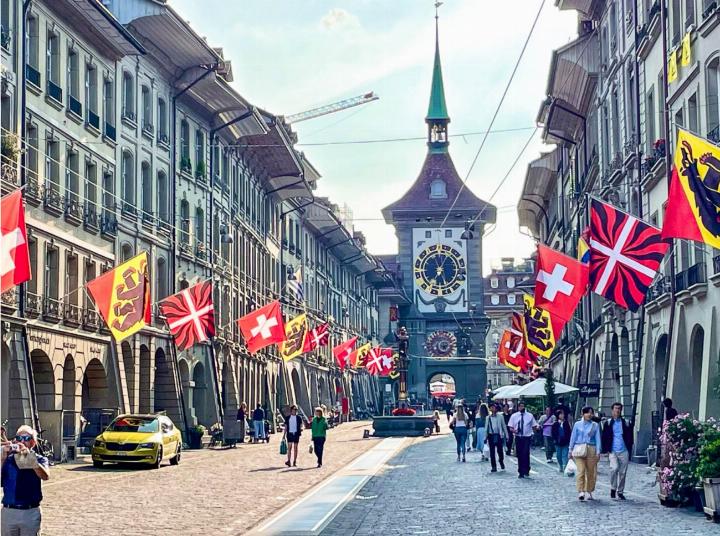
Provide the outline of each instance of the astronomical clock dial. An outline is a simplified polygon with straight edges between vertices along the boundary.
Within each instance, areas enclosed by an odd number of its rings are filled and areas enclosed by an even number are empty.
[[[436,331],[428,336],[425,343],[425,347],[429,354],[434,357],[449,357],[455,354],[457,347],[457,338],[452,332],[444,331]]]
[[[413,272],[416,286],[424,292],[434,297],[443,297],[455,293],[463,286],[466,265],[463,255],[455,248],[446,244],[433,244],[420,251],[415,260]]]

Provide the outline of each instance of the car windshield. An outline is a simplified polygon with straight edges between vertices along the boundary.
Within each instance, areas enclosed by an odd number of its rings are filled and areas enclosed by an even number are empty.
[[[119,417],[108,427],[108,431],[125,432],[153,433],[159,431],[159,420],[155,418],[127,417]]]

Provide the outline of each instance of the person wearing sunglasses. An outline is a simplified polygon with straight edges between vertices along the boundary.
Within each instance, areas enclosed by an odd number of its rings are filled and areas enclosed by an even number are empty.
[[[18,429],[15,438],[10,442],[3,442],[1,451],[2,455],[1,479],[3,491],[2,505],[3,509],[0,522],[2,534],[39,535],[41,527],[41,515],[40,504],[42,500],[41,481],[49,479],[49,463],[47,458],[38,454],[32,449],[36,446],[37,433],[31,426],[23,425]]]

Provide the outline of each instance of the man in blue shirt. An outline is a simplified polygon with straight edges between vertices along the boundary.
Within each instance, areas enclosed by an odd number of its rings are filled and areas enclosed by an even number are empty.
[[[602,432],[602,453],[609,455],[611,486],[611,498],[625,500],[624,491],[627,471],[634,438],[632,426],[628,424],[622,416],[623,405],[617,402],[612,405],[612,417],[604,424]]]
[[[41,481],[49,479],[49,464],[46,457],[38,455],[32,450],[36,443],[37,434],[35,430],[29,426],[24,425],[19,428],[13,441],[2,443],[2,460],[1,477],[3,492],[2,504],[1,529],[2,534],[39,535],[41,527],[41,515],[40,504],[42,500]]]

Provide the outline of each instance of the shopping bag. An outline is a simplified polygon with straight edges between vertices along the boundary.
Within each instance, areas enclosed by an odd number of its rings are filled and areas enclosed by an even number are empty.
[[[573,477],[577,471],[577,466],[573,459],[569,460],[565,468],[564,474],[569,477]]]
[[[287,447],[287,442],[285,438],[283,438],[280,443],[280,455],[287,455],[288,445]]]
[[[485,458],[490,458],[490,448],[488,444],[486,442],[483,447],[483,456],[487,457]]]

